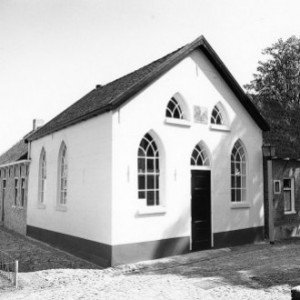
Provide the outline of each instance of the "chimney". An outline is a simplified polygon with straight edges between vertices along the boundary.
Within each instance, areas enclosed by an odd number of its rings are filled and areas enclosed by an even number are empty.
[[[37,130],[39,128],[44,125],[44,120],[40,119],[33,119],[33,130]]]

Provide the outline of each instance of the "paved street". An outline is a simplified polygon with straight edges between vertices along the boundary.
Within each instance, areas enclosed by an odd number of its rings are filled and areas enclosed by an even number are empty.
[[[246,299],[268,299],[277,300],[290,299],[290,288],[300,284],[300,239],[294,239],[272,245],[267,243],[207,251],[197,252],[186,255],[128,265],[100,270],[84,269],[67,269],[47,270],[20,274],[20,286],[19,290],[4,289],[0,290],[0,299],[114,299]]]

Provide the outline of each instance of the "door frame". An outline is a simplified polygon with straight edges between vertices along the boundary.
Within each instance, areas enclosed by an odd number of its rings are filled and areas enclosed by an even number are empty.
[[[213,178],[212,174],[212,170],[210,166],[191,166],[190,171],[190,222],[188,223],[192,224],[192,206],[191,208],[192,202],[192,172],[193,170],[206,171],[210,171],[210,191],[211,218],[210,216],[211,224],[211,248],[215,247],[214,246],[214,241],[213,228],[214,230],[213,223],[213,199],[212,195],[213,183],[212,177]],[[190,243],[189,250],[192,251],[192,227],[190,224]]]

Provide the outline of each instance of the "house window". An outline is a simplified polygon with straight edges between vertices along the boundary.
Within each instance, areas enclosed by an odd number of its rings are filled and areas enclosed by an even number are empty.
[[[160,173],[159,168],[159,152],[156,144],[154,140],[148,132],[143,138],[139,145],[138,154],[138,199],[146,199],[146,205],[151,206],[160,205],[159,194],[159,177]]]
[[[170,101],[168,102],[166,110],[166,117],[171,118],[180,119],[184,119],[183,112],[177,100],[173,97],[172,97]]]
[[[58,204],[61,205],[66,205],[67,203],[67,186],[68,172],[67,153],[67,149],[64,143],[61,144],[59,155],[59,160],[58,167],[59,165],[58,174],[58,179],[59,177],[58,184]]]
[[[274,194],[280,194],[281,192],[281,184],[280,180],[274,180]]]
[[[191,156],[191,162],[190,162],[192,166],[209,166],[210,164],[208,154],[207,156],[207,151],[202,147],[198,144],[197,144],[194,149]]]
[[[21,193],[20,206],[23,207],[24,207],[25,201],[25,179],[23,176],[21,179]]]
[[[13,201],[14,206],[17,206],[18,205],[19,189],[19,178],[15,178],[14,181],[14,203]]]
[[[219,108],[217,107],[219,106],[214,106],[211,116],[211,124],[222,125],[224,124],[224,122],[222,114]]]
[[[286,178],[288,179],[283,179],[283,189],[284,207],[284,212],[287,213],[291,213],[295,212],[295,210],[294,205],[295,207],[294,198],[294,178]]]
[[[45,193],[46,175],[46,153],[44,149],[44,147],[41,152],[39,166],[39,203],[43,204],[44,202],[45,204]]]
[[[240,141],[237,141],[234,146],[231,155],[231,201],[234,202],[241,202],[246,201],[246,160],[245,151]]]
[[[3,202],[5,200],[5,196],[6,186],[6,179],[3,179],[2,182],[2,196]]]

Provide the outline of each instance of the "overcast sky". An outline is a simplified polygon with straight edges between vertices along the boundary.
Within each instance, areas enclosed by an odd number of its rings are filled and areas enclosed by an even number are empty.
[[[33,118],[40,118],[47,122],[67,107],[94,88],[96,84],[104,84],[138,68],[192,41],[203,34],[241,85],[248,83],[256,69],[258,60],[262,59],[261,50],[274,43],[280,38],[285,39],[292,35],[300,36],[300,0],[281,0],[101,0],[0,0],[0,153],[6,150],[31,130]]]

